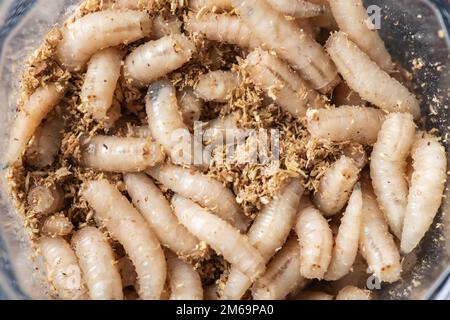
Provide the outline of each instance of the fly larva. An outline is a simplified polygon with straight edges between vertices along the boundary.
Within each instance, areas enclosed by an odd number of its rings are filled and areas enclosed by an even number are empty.
[[[407,203],[408,191],[408,184],[406,180],[406,160],[409,155],[414,142],[416,126],[412,116],[408,114],[393,113],[388,115],[379,132],[378,139],[373,148],[370,165],[370,174],[372,181],[374,191],[377,197],[378,202],[387,220],[391,230],[399,239],[401,239],[402,229]]]
[[[44,221],[41,228],[41,232],[49,236],[55,237],[58,236],[66,236],[72,233],[73,229],[73,225],[69,219],[63,213],[59,213],[46,218]]]
[[[224,256],[225,259],[247,276],[253,281],[257,279],[264,271],[265,267],[264,260],[260,253],[251,245],[246,236],[241,234],[237,229],[212,213],[189,200],[176,194],[172,199],[172,205],[179,220],[189,231],[202,241],[210,245],[213,250]]]
[[[238,116],[235,114],[229,114],[229,115],[212,120],[207,124],[203,133],[203,142],[207,145],[212,145],[212,146],[224,144],[226,143],[227,131],[232,132],[238,128]]]
[[[299,72],[303,79],[307,80],[311,84],[313,88],[323,93],[327,93],[333,89],[340,81],[335,65],[328,56],[323,48],[313,39],[303,31],[296,26],[295,22],[286,20],[283,14],[276,12],[269,4],[264,1],[256,0],[232,0],[233,4],[237,8],[242,19],[252,31],[252,36],[262,39],[269,48],[277,52],[280,56],[291,64]]]
[[[114,0],[112,7],[116,9],[121,9],[140,10],[149,9],[153,7],[153,5],[158,3],[161,0]]]
[[[144,174],[126,174],[124,177],[128,192],[135,206],[146,219],[156,234],[162,244],[181,256],[188,256],[196,253],[199,241],[182,226],[179,223],[170,206],[170,204],[159,188],[155,186],[151,179]]]
[[[62,238],[58,237],[54,238],[48,237],[44,237],[39,240],[39,248],[45,262],[48,281],[54,286],[59,297],[63,300],[84,300],[89,298],[86,291],[82,272],[79,266],[75,253],[67,242]]]
[[[199,160],[194,152],[194,139],[187,126],[184,122],[179,107],[176,95],[176,90],[169,80],[161,80],[150,85],[146,98],[146,110],[152,137],[163,146],[166,153],[170,155],[172,162],[179,164],[195,164],[199,163],[203,164],[204,160],[201,153]]]
[[[184,91],[179,92],[177,96],[183,118],[184,123],[190,127],[190,128],[194,128],[195,122],[199,121],[204,107],[204,103],[202,99],[196,97],[192,89],[188,88],[183,90]]]
[[[326,217],[330,217],[336,214],[342,210],[346,204],[350,196],[354,186],[358,179],[360,170],[353,161],[353,160],[345,156],[341,156],[341,158],[333,164],[330,168],[326,170],[324,174],[320,180],[318,189],[314,195],[314,202],[324,215]]]
[[[223,71],[219,70],[217,71],[213,71],[202,75],[198,78],[198,82],[195,90],[195,94],[199,97],[206,101],[225,102],[230,98],[233,91],[237,88],[239,84],[239,80],[237,74],[233,72],[229,71]]]
[[[189,198],[215,213],[219,217],[238,229],[244,233],[247,229],[249,221],[244,215],[232,191],[225,187],[218,181],[191,169],[186,169],[178,166],[170,165],[162,165],[157,167],[149,169],[147,172],[148,174],[174,192],[184,197]]]
[[[371,300],[371,293],[369,290],[365,290],[352,286],[348,286],[339,291],[338,295],[336,296],[336,300]]]
[[[128,10],[129,11],[107,10],[91,13],[80,18],[72,23],[66,24],[62,30],[63,39],[60,43],[57,50],[59,60],[68,68],[72,70],[80,69],[85,65],[92,55],[102,49],[129,43],[136,41],[149,35],[151,31],[152,22],[148,13],[144,12]]]
[[[64,95],[64,89],[58,84],[52,83],[42,87],[38,88],[28,99],[21,108],[16,117],[12,125],[11,130],[9,147],[6,158],[7,163],[11,165],[19,159],[27,144],[43,120],[53,108],[57,105]]]
[[[211,10],[215,12],[219,10],[222,11],[228,11],[233,9],[232,5],[231,0],[190,0],[189,3],[189,8],[195,10],[195,11],[199,11],[203,9],[207,9]]]
[[[158,79],[179,68],[189,61],[196,50],[195,44],[185,36],[180,34],[173,34],[161,38],[155,41],[151,41],[136,48],[126,57],[125,61],[124,72],[125,76],[135,80],[140,85],[150,84],[154,80]]]
[[[360,49],[342,32],[336,32],[330,36],[326,45],[328,52],[335,63],[340,73],[346,81],[350,88],[359,94],[361,98],[371,103],[388,112],[407,112],[412,114],[416,119],[420,117],[420,106],[416,97],[404,86],[379,67],[369,56]]]
[[[203,291],[201,279],[197,271],[189,264],[183,261],[171,252],[166,251],[167,264],[168,268],[168,277],[170,285],[170,295],[169,300],[203,300]]]
[[[206,14],[200,17],[190,14],[185,24],[185,29],[191,33],[201,33],[209,40],[231,44],[233,44],[245,49],[252,49],[261,45],[262,43],[259,39],[255,37],[250,29],[237,17],[228,15]]]
[[[371,23],[366,9],[363,4],[362,0],[330,0],[329,2],[333,15],[341,30],[347,34],[349,38],[383,69],[388,72],[392,72],[394,69],[394,65],[391,57],[377,31]]]
[[[160,299],[165,284],[167,267],[163,251],[158,240],[145,220],[126,198],[120,193],[118,189],[106,180],[99,180],[86,182],[81,189],[82,196],[90,205],[95,211],[96,218],[104,225],[111,234],[113,238],[121,243],[134,265],[138,276],[137,284],[139,288],[139,295],[142,299],[149,300]]]
[[[309,207],[300,212],[295,226],[295,230],[299,239],[300,247],[300,255],[301,263],[300,270],[303,277],[310,279],[323,279],[331,261],[333,246],[333,237],[332,232],[327,221],[323,216],[321,212],[312,207]]]
[[[351,105],[358,106],[366,106],[367,102],[362,99],[359,95],[359,94],[354,91],[348,87],[348,86],[345,82],[341,82],[334,90],[333,92],[332,101],[336,106]]]
[[[359,250],[366,261],[370,269],[380,281],[392,283],[400,280],[401,271],[401,267],[399,250],[395,244],[393,236],[389,232],[388,225],[378,205],[376,198],[371,188],[370,183],[363,183],[363,212],[362,225],[359,246]]]
[[[121,277],[118,271],[113,251],[107,239],[100,230],[94,227],[85,227],[75,233],[71,241],[76,254],[88,288],[90,298],[94,300],[123,300],[122,284]]]
[[[303,277],[300,272],[301,259],[300,256],[300,246],[296,238],[294,237],[289,239],[283,247],[274,257],[267,267],[265,274],[259,279],[255,283],[252,289],[252,295],[254,300],[281,300],[286,298],[290,293],[303,288],[307,285],[308,280]]]
[[[53,185],[40,185],[32,187],[28,193],[27,197],[27,201],[30,208],[33,212],[37,213],[44,214],[44,215],[54,213],[58,211],[63,207],[64,203],[64,193],[60,186],[52,184]]]
[[[368,164],[369,160],[363,146],[359,144],[351,144],[343,148],[343,155],[351,159],[352,159],[356,166],[360,169],[362,169]]]
[[[156,165],[164,160],[164,155],[161,146],[157,143],[145,138],[127,138],[111,136],[95,136],[86,140],[83,144],[82,162],[84,166],[104,171],[115,172],[139,172]]]
[[[334,296],[329,294],[325,292],[319,291],[303,291],[294,298],[294,300],[325,300],[323,301],[330,300],[334,300]]]
[[[114,93],[116,89],[117,82],[120,76],[122,59],[122,52],[116,48],[108,48],[98,52],[93,55],[88,64],[87,70],[80,96],[85,111],[93,116],[97,121],[101,123],[108,119],[108,111],[111,107],[113,103]]]
[[[401,242],[401,248],[402,252],[407,253],[411,252],[417,245],[430,227],[437,212],[440,206],[447,176],[447,161],[446,152],[443,146],[438,142],[437,138],[427,134],[421,134],[413,147],[412,155],[414,172],[412,176]]]
[[[336,237],[331,261],[325,277],[326,281],[334,281],[339,279],[349,273],[354,263],[358,250],[359,240],[363,211],[362,194],[360,185],[357,184],[354,189],[349,201],[340,225],[338,233]]]
[[[126,132],[128,138],[129,137],[140,138],[144,138],[146,139],[151,138],[151,134],[150,129],[148,126],[148,125],[143,126],[139,126],[129,125]]]
[[[316,91],[311,88],[293,71],[282,61],[274,55],[261,49],[257,49],[247,56],[247,67],[255,84],[263,88],[272,99],[283,108],[295,116],[302,117],[305,115],[308,108],[318,108],[323,106],[325,101]]]
[[[181,34],[181,21],[176,18],[175,17],[169,20],[164,19],[162,16],[156,16],[153,20],[153,26],[151,36],[156,39],[163,38],[161,37],[177,34]]]
[[[384,120],[385,115],[382,111],[375,108],[354,106],[343,106],[333,109],[311,110],[307,113],[307,129],[314,138],[325,139],[335,142],[346,142],[350,141],[366,145],[372,145],[376,142],[378,133]]]
[[[283,246],[295,222],[295,218],[304,189],[299,178],[295,178],[276,194],[273,199],[257,216],[247,234],[251,245],[257,249],[261,254],[266,264],[277,250]],[[226,284],[224,289],[223,296],[225,299],[234,300],[241,299],[252,283],[248,278],[237,269],[232,267]]]
[[[38,168],[43,168],[53,164],[58,153],[59,152],[63,135],[64,125],[63,119],[57,115],[53,115],[44,120],[42,124],[37,128],[31,141],[26,151],[25,158],[26,156],[26,162],[31,165]]]

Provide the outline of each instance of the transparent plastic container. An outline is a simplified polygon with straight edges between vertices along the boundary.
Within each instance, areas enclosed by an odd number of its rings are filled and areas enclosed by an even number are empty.
[[[450,100],[450,48],[448,30],[450,18],[450,4],[448,0],[370,0],[364,2],[368,5],[375,4],[382,8],[381,34],[394,58],[409,70],[413,67],[412,60],[421,58],[426,64],[415,72],[416,93],[421,97],[423,113],[427,115],[427,127],[437,128],[444,137],[450,133],[450,117],[448,109]],[[68,8],[78,2],[77,0],[14,0],[0,1],[0,112],[1,116],[0,129],[0,150],[5,150],[19,91],[19,78],[24,69],[24,61],[39,45],[44,36],[55,23],[62,21]],[[418,249],[414,258],[408,257],[409,262],[404,263],[405,269],[411,269],[401,282],[391,285],[383,285],[379,293],[380,298],[391,299],[450,299],[450,195],[447,187],[443,206],[432,228]],[[4,169],[0,170],[0,299],[35,299],[46,298],[47,286],[40,259],[31,259],[32,253],[29,242],[22,226],[21,218],[16,214],[8,195]],[[0,153],[0,165],[4,168],[3,153]],[[430,113],[429,105],[435,106]],[[413,268],[411,262],[417,261]]]

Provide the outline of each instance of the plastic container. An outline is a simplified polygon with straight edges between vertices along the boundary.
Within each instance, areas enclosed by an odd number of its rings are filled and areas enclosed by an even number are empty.
[[[446,25],[450,20],[450,3],[446,0],[369,0],[366,5],[378,5],[382,10],[381,33],[392,55],[408,69],[413,68],[412,60],[421,58],[426,64],[415,72],[416,93],[423,99],[422,107],[427,116],[427,126],[437,128],[444,137],[450,133],[450,117],[448,109],[450,97],[450,41]],[[2,118],[0,124],[0,150],[5,150],[7,138],[17,99],[20,75],[23,70],[26,57],[37,47],[50,27],[62,19],[68,7],[79,1],[73,0],[24,0],[0,1],[0,93]],[[442,211],[414,257],[408,257],[404,264],[404,269],[411,269],[401,282],[391,285],[383,285],[379,291],[379,297],[389,299],[450,299],[450,196],[447,188]],[[19,217],[15,212],[8,195],[3,168],[0,173],[0,299],[33,299],[46,297],[46,283],[39,260],[31,260],[30,244],[26,237]],[[430,113],[429,105],[435,106]],[[418,262],[412,267],[414,260]]]

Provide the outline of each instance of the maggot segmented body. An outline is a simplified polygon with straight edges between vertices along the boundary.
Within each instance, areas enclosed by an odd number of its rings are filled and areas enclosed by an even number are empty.
[[[62,238],[58,237],[54,238],[48,237],[44,237],[39,240],[39,248],[45,262],[48,280],[53,285],[61,299],[66,300],[83,300],[89,298],[87,294],[82,272],[78,264],[77,258],[74,252],[68,243]]]
[[[371,103],[388,112],[406,112],[410,113],[417,119],[420,115],[420,106],[416,97],[409,90],[383,70],[365,53],[342,32],[336,32],[329,37],[326,47],[328,52],[335,63],[340,73],[346,81],[350,88],[359,94],[361,98]]]
[[[107,48],[94,54],[90,60],[88,66],[80,96],[83,104],[84,110],[95,118],[99,123],[106,121],[108,116],[108,111],[111,107],[113,102],[114,94],[120,74],[122,58],[122,52],[116,48]]]
[[[137,84],[144,85],[158,79],[179,68],[189,61],[196,50],[195,44],[185,36],[180,34],[174,34],[160,38],[155,41],[151,41],[138,47],[127,56],[125,60],[124,72],[125,76],[136,81]]]
[[[203,300],[203,291],[201,279],[197,271],[189,264],[183,261],[171,252],[166,251],[166,255],[168,268],[168,276],[170,287],[170,300]]]
[[[10,165],[19,160],[27,144],[43,120],[48,114],[60,101],[64,95],[64,88],[60,85],[56,83],[52,83],[45,86],[38,88],[28,99],[24,104],[18,113],[16,118],[13,124],[10,136],[10,142],[8,151],[6,157],[6,162]]]
[[[353,188],[359,177],[360,170],[356,165],[353,160],[343,155],[339,160],[334,163],[324,174],[320,180],[318,189],[314,196],[314,202],[324,215],[327,217],[333,216],[342,210],[346,204],[351,194]]]
[[[285,299],[290,293],[301,289],[307,285],[308,280],[303,277],[300,272],[301,259],[300,256],[300,246],[296,237],[292,237],[274,257],[267,267],[265,274],[258,280],[257,280],[252,288],[253,300],[278,300]]]
[[[229,71],[225,71],[217,70],[219,71],[214,71],[204,74],[199,77],[197,85],[195,89],[195,94],[199,97],[206,101],[226,102],[230,98],[233,91],[238,87],[239,83],[238,75],[236,73]]]
[[[402,252],[407,253],[411,252],[418,244],[430,227],[442,201],[442,195],[444,190],[447,177],[447,160],[446,151],[437,138],[428,134],[420,133],[412,149],[413,166],[414,170],[412,176],[404,222],[403,231],[401,239],[401,248]]]
[[[287,111],[295,116],[302,117],[305,115],[308,108],[318,108],[324,106],[325,100],[293,71],[288,65],[274,55],[261,49],[257,49],[247,56],[247,66],[251,76],[256,85],[261,86],[274,101]]]
[[[300,256],[301,262],[300,269],[302,276],[308,279],[323,279],[331,261],[333,246],[333,235],[327,221],[323,216],[320,211],[312,207],[309,207],[300,212],[295,226],[295,230],[299,239],[300,247]]]
[[[243,214],[242,210],[239,206],[233,193],[219,182],[194,170],[184,168],[172,165],[162,165],[148,170],[147,173],[173,191],[185,197],[189,198],[215,213],[221,218],[243,232],[246,232],[249,221]]]
[[[388,225],[379,207],[371,186],[370,182],[364,181],[362,186],[363,194],[363,212],[362,225],[359,245],[359,249],[362,255],[365,259],[370,269],[380,281],[392,283],[400,279],[401,271],[401,267],[399,250],[395,244],[393,237],[389,232]]]
[[[373,184],[373,188],[380,206],[385,215],[392,232],[400,239],[401,235],[407,202],[408,192],[408,184],[406,180],[406,160],[409,155],[414,142],[416,126],[411,115],[394,113],[388,115],[379,133],[377,142],[375,144],[371,155],[370,174]]]
[[[61,210],[64,204],[64,193],[60,186],[55,184],[50,185],[40,185],[32,187],[29,191],[27,197],[27,201],[30,208],[33,212],[46,215],[57,212],[57,211]]]
[[[307,127],[312,136],[316,138],[327,139],[336,142],[356,142],[365,145],[371,145],[376,142],[378,133],[384,120],[385,116],[383,112],[375,108],[354,106],[342,106],[334,109],[310,110],[307,114],[308,122]]]
[[[201,115],[204,108],[204,101],[196,96],[191,88],[187,88],[177,94],[178,100],[184,123],[190,127],[190,128],[194,128],[195,122],[199,121]]]
[[[339,279],[349,273],[354,263],[358,250],[360,232],[363,212],[362,192],[359,184],[357,184],[354,189],[351,195],[346,209],[340,225],[338,233],[335,239],[335,244],[333,250],[332,258],[328,269],[325,275],[325,279],[329,281],[334,281]]]
[[[197,154],[194,139],[187,126],[183,121],[183,117],[179,109],[175,87],[167,80],[161,80],[150,85],[146,98],[146,110],[150,129],[153,138],[163,146],[165,151],[171,158],[172,162],[179,164],[205,164],[202,153]]]
[[[152,8],[153,5],[158,3],[161,1],[159,0],[113,0],[112,8],[117,9],[121,9],[140,10]]]
[[[336,296],[336,300],[371,300],[371,293],[369,290],[365,290],[352,286],[348,286],[339,291],[338,295]]]
[[[100,220],[102,225],[104,225],[114,238],[121,243],[134,265],[138,276],[139,295],[142,299],[151,300],[160,299],[166,279],[167,268],[164,253],[157,238],[154,234],[145,220],[126,198],[120,193],[116,187],[111,184],[106,180],[100,180],[96,181],[89,181],[84,184],[82,188],[82,196],[90,205],[95,211],[96,219]]]
[[[181,256],[188,256],[195,253],[200,242],[179,223],[170,206],[170,204],[158,187],[155,186],[151,179],[144,174],[127,174],[124,177],[128,192],[135,206],[146,219],[158,237],[162,244]]]
[[[34,136],[26,150],[25,156],[26,158],[26,162],[31,165],[38,168],[43,168],[53,164],[60,149],[63,136],[64,124],[63,118],[56,114],[50,116],[42,122],[42,124],[35,130]]]
[[[109,10],[105,10],[99,12],[91,13],[68,24],[62,29],[62,33],[63,39],[58,47],[58,57],[64,65],[72,70],[82,68],[87,62],[93,54],[102,49],[136,41],[147,36],[151,31],[152,22],[148,13],[139,11],[127,10],[129,11]]]
[[[262,44],[258,37],[254,37],[250,29],[238,17],[226,15],[211,14],[207,14],[197,17],[191,13],[185,24],[187,30],[192,33],[194,32],[203,34],[208,39],[214,41],[223,42],[236,45],[242,48],[256,48]]]
[[[90,298],[94,300],[123,300],[122,283],[121,278],[115,262],[113,251],[106,238],[101,231],[93,227],[85,227],[75,233],[72,239],[72,245],[75,251],[88,288]]]
[[[177,34],[181,34],[181,21],[177,19],[179,18],[174,18],[166,20],[161,16],[156,16],[153,20],[153,24],[151,36],[156,39],[163,38],[161,37]]]
[[[54,237],[59,236],[66,236],[72,233],[73,229],[73,225],[69,218],[61,213],[57,213],[59,214],[52,215],[45,219],[42,225],[41,230],[44,234]]]
[[[82,162],[84,166],[100,170],[114,172],[139,172],[156,165],[164,160],[164,155],[159,144],[145,138],[126,138],[111,136],[95,136],[83,142]]]
[[[258,214],[247,235],[251,244],[260,252],[266,263],[275,254],[276,250],[282,247],[286,240],[295,222],[295,218],[304,189],[299,178],[295,178],[276,194],[271,202]],[[240,299],[251,285],[251,281],[237,269],[232,267],[223,293],[224,298],[233,300]]]
[[[377,63],[380,67],[388,72],[392,72],[394,68],[394,65],[391,57],[377,31],[374,26],[370,26],[370,21],[367,10],[365,8],[362,0],[330,0],[329,2],[333,15],[342,31],[346,33],[350,39],[356,43],[364,52],[368,54],[371,59]]]
[[[243,235],[234,227],[212,213],[189,200],[176,194],[172,199],[172,205],[179,220],[195,236],[209,245],[217,252],[222,255],[228,261],[253,281],[257,279],[264,271],[265,267],[264,260],[260,253],[250,244],[247,237]]]
[[[252,0],[232,0],[233,5],[237,8],[242,19],[252,31],[256,37],[262,39],[267,46],[278,53],[281,57],[287,61],[299,72],[303,79],[307,80],[311,84],[313,88],[327,94],[340,80],[335,66],[322,47],[313,39],[303,31],[296,26],[295,22],[286,20],[283,14],[276,12],[266,1]]]

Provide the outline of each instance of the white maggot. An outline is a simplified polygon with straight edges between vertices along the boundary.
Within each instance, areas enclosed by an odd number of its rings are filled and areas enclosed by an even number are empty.
[[[376,142],[378,133],[384,120],[384,113],[377,109],[368,107],[350,106],[343,106],[332,109],[310,110],[307,114],[308,121],[307,126],[309,132],[314,138],[325,139],[335,142],[355,142],[366,145],[371,145]]]
[[[128,10],[129,11],[107,10],[91,13],[76,20],[72,23],[66,24],[62,30],[63,39],[59,44],[57,53],[60,60],[65,66],[72,70],[83,68],[91,56],[102,49],[115,46],[122,44],[127,44],[145,37],[151,32],[152,22],[148,13],[144,12]]]
[[[308,280],[303,277],[300,272],[301,261],[300,254],[300,246],[296,238],[294,237],[289,239],[283,247],[274,257],[267,267],[265,274],[260,279],[256,281],[252,289],[253,300],[281,300],[286,298],[288,294],[301,289],[307,285]]]
[[[186,169],[178,166],[170,165],[162,165],[157,167],[149,169],[147,173],[165,186],[181,196],[189,198],[215,213],[219,217],[238,229],[244,233],[247,229],[249,221],[244,215],[236,200],[232,191],[223,186],[220,182],[191,169]]]
[[[77,258],[74,252],[68,243],[62,238],[58,237],[54,238],[48,237],[44,237],[39,240],[39,248],[45,262],[48,280],[54,287],[60,298],[64,300],[83,300],[89,298],[87,294],[81,269],[78,264]]]
[[[154,234],[145,220],[126,198],[120,193],[116,187],[111,184],[106,180],[100,180],[87,182],[83,185],[82,192],[82,196],[90,205],[95,211],[96,218],[99,219],[115,239],[121,243],[134,265],[138,276],[139,295],[142,299],[149,300],[155,300],[160,299],[165,284],[167,268],[164,253],[157,238]]]
[[[24,104],[18,113],[12,125],[11,130],[9,148],[6,157],[7,164],[10,165],[19,160],[27,144],[34,134],[36,130],[43,120],[48,114],[60,101],[64,95],[64,89],[58,84],[52,83],[45,86],[38,88],[28,99]]]
[[[238,75],[236,73],[229,71],[223,71],[219,70],[217,71],[213,71],[199,76],[197,85],[195,89],[195,94],[202,99],[206,101],[225,102],[230,98],[233,91],[238,87],[239,83]]]
[[[308,279],[323,279],[331,261],[333,246],[333,235],[327,221],[323,216],[321,212],[312,207],[308,207],[300,212],[295,226],[295,230],[299,239],[300,247],[300,258],[301,262],[300,269],[302,276]]]
[[[442,201],[442,196],[447,178],[447,161],[446,152],[444,148],[435,137],[422,133],[418,138],[413,147],[412,156],[414,169],[411,181],[411,186],[409,192],[408,201],[401,240],[401,249],[405,254],[411,252],[417,245],[430,227]]]
[[[55,115],[47,118],[43,122],[36,130],[33,138],[30,142],[25,154],[27,163],[38,168],[43,168],[53,164],[60,149],[61,143],[63,137],[64,123],[62,117]]]
[[[337,67],[339,71],[351,89],[358,93],[361,98],[371,103],[388,112],[407,112],[412,114],[416,119],[420,117],[420,106],[416,97],[404,86],[379,67],[369,56],[360,49],[342,32],[336,32],[330,36],[327,42],[327,50]]]
[[[159,188],[155,186],[151,179],[144,174],[126,174],[124,177],[128,192],[135,206],[146,219],[158,237],[162,244],[181,256],[188,256],[194,254],[197,250],[200,242],[179,223],[170,206],[170,204]]]
[[[126,138],[111,136],[95,136],[83,142],[82,162],[84,166],[104,171],[117,172],[139,172],[156,165],[164,160],[164,155],[161,146],[157,143],[145,138]]]
[[[69,219],[63,213],[59,213],[46,218],[44,221],[41,228],[41,232],[49,236],[55,237],[58,236],[66,236],[72,233],[73,229],[73,225]]]
[[[170,300],[203,300],[203,291],[201,279],[197,271],[189,264],[183,261],[171,252],[166,251],[167,264],[168,268],[168,278],[170,286]]]
[[[123,300],[122,284],[121,277],[117,268],[113,251],[107,239],[100,230],[93,227],[85,227],[75,233],[72,239],[72,245],[78,258],[79,263],[84,275],[89,291],[90,298],[94,300]]]
[[[166,20],[161,16],[156,16],[153,20],[153,25],[152,32],[151,34],[152,38],[157,39],[161,38],[165,36],[168,36],[176,34],[181,34],[181,21],[179,20],[175,17],[171,19],[167,20]]]
[[[356,287],[350,286],[348,286],[339,291],[338,295],[336,296],[336,300],[371,300],[371,292],[368,290],[364,290]]]
[[[394,65],[391,57],[377,31],[370,21],[367,10],[365,8],[362,0],[330,0],[329,2],[333,15],[342,31],[346,33],[351,40],[356,44],[374,61],[384,70],[391,73],[394,69]]]
[[[371,155],[370,172],[374,191],[377,197],[378,202],[384,214],[393,233],[400,239],[401,237],[404,218],[407,204],[408,190],[408,184],[406,180],[406,161],[410,153],[415,137],[415,124],[413,118],[410,114],[404,114],[394,113],[388,115],[379,133],[377,142],[375,144]]]
[[[395,244],[393,236],[389,232],[388,225],[378,205],[376,198],[371,188],[370,183],[363,183],[363,213],[362,226],[359,245],[359,250],[366,261],[370,269],[380,281],[392,283],[400,280],[401,270],[401,266],[399,250]]]
[[[321,46],[305,32],[298,28],[294,21],[289,21],[280,13],[274,10],[266,1],[254,0],[232,0],[233,5],[238,11],[241,18],[253,32],[254,36],[264,41],[267,46],[278,53],[280,57],[287,61],[299,72],[303,79],[309,82],[313,88],[323,93],[327,93],[333,89],[340,81],[336,68],[334,64]]]
[[[199,121],[204,107],[204,102],[201,98],[196,97],[192,89],[188,88],[178,93],[177,96],[184,123],[190,127],[190,128],[194,128],[195,122]]]
[[[255,247],[261,254],[265,261],[268,262],[278,249],[282,247],[286,240],[295,222],[295,218],[304,189],[299,178],[295,178],[276,194],[271,202],[258,214],[247,235],[251,245]],[[232,267],[227,282],[223,291],[223,298],[232,300],[241,299],[247,290],[252,284],[249,278],[244,275],[236,268]]]
[[[60,186],[53,184],[49,185],[38,185],[31,188],[28,193],[27,198],[27,202],[30,208],[33,212],[45,215],[48,214],[54,213],[62,209],[64,205],[64,193]]]
[[[359,241],[361,226],[363,212],[362,193],[360,185],[357,184],[352,193],[340,225],[338,233],[336,237],[331,261],[325,277],[326,281],[334,281],[339,279],[349,273],[355,261],[358,250]]]
[[[125,76],[134,80],[140,85],[144,85],[149,84],[154,81],[181,67],[190,60],[193,54],[196,50],[195,44],[185,36],[180,34],[174,34],[160,38],[155,41],[151,41],[138,47],[126,57],[125,61],[124,72]]]
[[[341,156],[324,174],[320,180],[318,189],[314,196],[314,202],[316,205],[326,217],[330,217],[336,214],[342,210],[346,204],[350,196],[354,186],[358,179],[360,170],[354,162],[353,160],[345,156]]]
[[[273,100],[288,112],[298,117],[304,117],[308,108],[319,108],[324,106],[325,100],[293,71],[287,64],[272,54],[261,49],[256,49],[247,56],[246,64],[254,83],[264,89],[268,95]]]
[[[185,29],[191,33],[201,33],[209,40],[231,44],[233,44],[245,49],[252,49],[261,45],[261,41],[256,37],[254,37],[250,29],[238,17],[226,15],[211,14],[207,14],[197,17],[196,15],[190,14],[185,24]]]
[[[187,229],[199,239],[210,245],[213,250],[222,255],[228,261],[253,281],[257,279],[264,271],[265,267],[264,260],[260,253],[251,245],[247,237],[243,235],[234,227],[212,213],[189,200],[176,194],[172,199],[172,205],[179,220]]]
[[[183,121],[183,117],[179,109],[175,87],[167,80],[161,80],[150,85],[146,99],[146,110],[151,134],[154,139],[163,146],[166,153],[170,155],[172,162],[179,164],[191,165],[192,164],[203,164],[204,160],[201,152],[197,156],[194,139],[187,126]]]
[[[108,111],[111,107],[113,103],[114,94],[121,71],[122,53],[118,48],[107,48],[94,54],[90,60],[88,66],[80,96],[83,104],[84,110],[93,116],[97,121],[101,123],[108,119]]]

